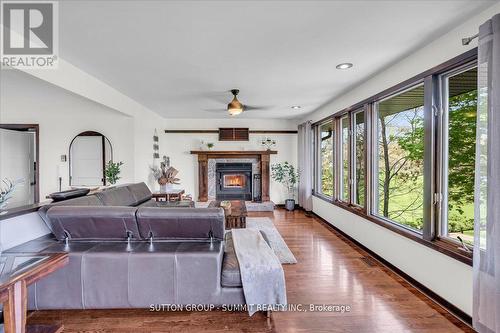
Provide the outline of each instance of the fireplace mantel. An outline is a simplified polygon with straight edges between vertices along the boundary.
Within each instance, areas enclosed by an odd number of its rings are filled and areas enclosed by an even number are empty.
[[[210,156],[210,158],[214,158],[211,156],[215,156],[234,157],[236,154],[238,157],[243,156],[249,156],[264,155],[277,154],[277,151],[269,150],[247,151],[243,150],[235,151],[222,151],[202,150],[198,150],[196,151],[192,151],[190,152],[191,154],[204,155]]]
[[[227,158],[257,158],[260,164],[261,176],[262,183],[261,187],[262,201],[270,201],[269,193],[270,173],[270,154],[277,154],[277,151],[267,150],[247,151],[243,150],[235,151],[219,151],[205,150],[207,151],[198,150],[189,152],[194,155],[198,155],[198,188],[199,186],[198,200],[202,202],[208,201],[208,159]]]

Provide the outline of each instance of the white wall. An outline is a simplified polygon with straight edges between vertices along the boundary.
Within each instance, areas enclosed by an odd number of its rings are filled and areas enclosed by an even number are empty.
[[[180,171],[178,176],[181,180],[181,187],[191,194],[196,201],[198,197],[198,166],[197,155],[190,155],[190,150],[199,150],[201,140],[215,143],[214,150],[263,150],[258,141],[265,136],[275,139],[277,144],[273,150],[277,150],[279,154],[271,155],[271,163],[288,161],[297,167],[297,134],[251,134],[249,142],[218,142],[218,134],[183,134],[165,133],[160,133],[160,153],[165,154],[171,158],[171,165]],[[293,121],[281,120],[247,119],[237,118],[235,119],[170,119],[166,121],[165,129],[217,129],[221,127],[247,127],[251,130],[296,130],[297,128]],[[271,200],[278,204],[283,203],[286,198],[286,192],[281,185],[272,181],[270,185],[270,194]]]
[[[39,166],[40,176],[40,197],[42,202],[46,195],[58,190],[58,166],[62,164],[64,169],[63,188],[67,188],[69,179],[69,162],[61,163],[60,159],[61,155],[68,155],[71,140],[81,132],[90,130],[102,133],[112,142],[114,161],[125,161],[121,172],[122,182],[134,182],[134,129],[133,118],[36,78],[16,70],[3,70],[1,74],[0,101],[0,123],[16,123],[39,124],[40,156]]]
[[[313,202],[314,212],[344,232],[424,285],[468,314],[472,314],[472,267],[467,265],[439,252],[400,235],[346,210],[314,197]]]
[[[18,216],[0,221],[0,242],[1,250],[5,250],[23,243],[50,233],[49,229],[41,219],[37,212],[27,214]]]
[[[472,271],[471,267],[436,251],[408,239],[347,211],[317,198],[313,199],[313,211],[335,226],[402,270],[433,291],[468,314],[472,315]],[[332,114],[357,103],[384,90],[463,53],[477,45],[477,40],[466,46],[461,46],[461,38],[471,36],[477,33],[479,25],[500,11],[500,2],[495,4],[487,10],[465,22],[461,25],[387,69],[363,83],[351,89],[346,93],[337,97],[305,118],[315,121]]]

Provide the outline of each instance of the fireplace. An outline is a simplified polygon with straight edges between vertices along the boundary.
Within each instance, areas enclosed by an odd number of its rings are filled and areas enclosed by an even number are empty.
[[[210,200],[216,200],[218,196],[225,194],[220,192],[227,192],[231,189],[221,188],[219,175],[216,171],[216,165],[220,163],[247,163],[252,164],[252,170],[249,176],[254,176],[254,179],[246,179],[245,187],[248,191],[246,197],[251,196],[252,192],[255,197],[254,200],[266,202],[270,200],[269,194],[270,174],[270,155],[277,154],[277,151],[266,150],[244,151],[218,151],[194,150],[189,153],[198,156],[198,201],[202,202],[206,202]],[[238,188],[230,190],[242,190]],[[251,191],[252,187],[255,188]]]
[[[252,163],[216,163],[216,200],[252,200]]]

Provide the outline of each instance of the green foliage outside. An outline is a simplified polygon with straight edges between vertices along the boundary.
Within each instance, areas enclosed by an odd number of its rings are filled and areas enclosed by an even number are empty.
[[[423,177],[424,139],[423,106],[395,113],[388,112],[379,118],[379,214],[397,222],[418,230],[423,228],[423,196],[424,182]],[[477,91],[473,90],[450,98],[448,128],[449,133],[448,148],[448,232],[471,235],[473,226],[474,174],[475,150],[475,134],[477,107]],[[333,142],[330,131],[322,130],[321,153],[321,166],[322,194],[332,196],[334,186],[333,163]],[[364,125],[360,119],[354,130],[356,146],[356,171],[357,191],[354,201],[362,205],[364,201]]]
[[[333,196],[334,181],[333,168],[333,137],[331,128],[328,128],[326,131],[322,130],[321,133],[321,186],[322,194],[329,196]],[[333,126],[330,123],[329,126]]]
[[[113,161],[109,161],[106,166],[105,170],[105,174],[106,180],[109,184],[114,185],[120,179],[119,175],[121,171],[120,168],[125,163],[121,162],[115,163]]]
[[[389,122],[404,123],[401,119],[395,121],[394,117],[404,117],[405,128],[396,135],[385,133],[386,140],[380,139],[380,177],[381,183],[379,188],[380,210],[383,215],[401,223],[416,229],[422,229],[423,223],[423,176],[424,134],[423,113],[417,108],[379,119],[382,133]],[[474,170],[475,154],[475,137],[477,98],[477,91],[471,91],[450,98],[449,102],[448,179],[448,233],[465,232],[473,229]],[[389,164],[385,157],[385,151],[389,153]]]

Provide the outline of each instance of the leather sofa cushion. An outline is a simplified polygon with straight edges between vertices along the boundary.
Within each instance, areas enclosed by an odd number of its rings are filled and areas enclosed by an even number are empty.
[[[41,207],[38,211],[38,213],[42,219],[52,232],[52,226],[47,216],[47,212],[51,207],[58,206],[103,206],[102,202],[94,195],[88,195],[86,196],[80,197],[73,199],[58,202],[46,205]]]
[[[140,207],[137,212],[137,223],[141,237],[145,238],[149,238],[151,233],[155,239],[170,239],[174,240],[191,239],[207,239],[211,236],[216,239],[223,240],[225,231],[224,222],[224,212],[222,208],[168,208],[168,209],[157,207]]]
[[[129,190],[134,200],[133,206],[136,206],[148,201],[152,198],[152,194],[147,185],[143,182],[139,183],[133,184],[126,186]]]
[[[96,195],[101,201],[103,205],[108,206],[133,206],[136,201],[127,186],[123,186],[121,187],[117,187],[105,190],[96,194]]]
[[[86,207],[68,206],[56,206],[50,208],[47,212],[47,216],[50,222],[52,231],[57,239],[64,240],[67,234],[70,239],[83,240],[123,240],[127,238],[128,231],[134,239],[140,238],[135,216],[137,208],[131,207],[108,207],[90,206]]]

